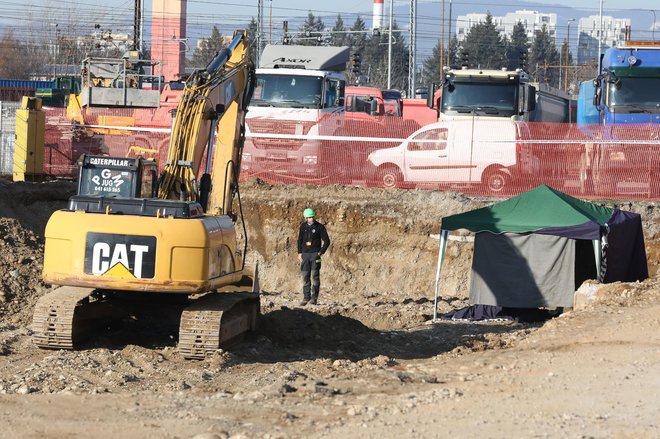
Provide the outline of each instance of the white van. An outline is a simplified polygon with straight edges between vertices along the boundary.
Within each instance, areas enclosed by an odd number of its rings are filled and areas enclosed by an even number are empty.
[[[398,146],[375,151],[369,155],[368,160],[372,167],[368,181],[376,186],[391,187],[403,187],[418,184],[482,184],[493,194],[500,193],[513,179],[518,154],[520,131],[525,127],[524,123],[507,120],[475,120],[456,120],[439,122],[427,125],[416,131]]]

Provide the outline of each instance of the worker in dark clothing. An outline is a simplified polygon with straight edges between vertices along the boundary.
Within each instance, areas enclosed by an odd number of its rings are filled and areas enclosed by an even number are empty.
[[[330,239],[324,225],[315,220],[315,211],[310,208],[306,208],[303,213],[305,220],[300,226],[297,244],[298,248],[298,258],[303,280],[303,300],[299,305],[304,306],[310,301],[312,305],[317,303],[320,286],[320,279],[321,257],[326,251],[330,244]]]

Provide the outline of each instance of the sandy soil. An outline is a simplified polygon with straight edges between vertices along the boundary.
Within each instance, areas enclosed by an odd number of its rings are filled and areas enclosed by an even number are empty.
[[[3,437],[194,438],[495,437],[660,438],[657,412],[660,403],[660,206],[656,203],[627,203],[621,207],[642,213],[652,278],[642,283],[603,285],[597,303],[538,325],[513,322],[468,323],[443,321],[431,323],[437,242],[428,235],[437,234],[439,218],[493,202],[453,193],[336,187],[275,187],[251,181],[241,187],[250,244],[250,259],[259,262],[262,275],[262,318],[259,330],[233,349],[218,352],[204,361],[185,361],[176,352],[177,317],[182,305],[174,301],[154,303],[152,298],[138,297],[123,304],[128,318],[110,323],[76,351],[42,351],[31,345],[29,325],[34,302],[51,288],[40,280],[44,227],[52,210],[62,207],[73,188],[70,183],[0,184],[0,425]],[[301,308],[295,257],[295,236],[302,209],[313,204],[334,241],[323,263],[321,305]],[[472,244],[451,241],[443,273],[441,312],[466,305]]]

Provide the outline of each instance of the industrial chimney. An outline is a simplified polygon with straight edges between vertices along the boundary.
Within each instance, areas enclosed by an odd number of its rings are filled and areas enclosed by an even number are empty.
[[[179,79],[180,75],[184,73],[185,63],[186,35],[186,18],[187,0],[152,0],[152,39],[151,58],[161,62],[159,73],[163,76],[165,81],[173,81]]]
[[[383,20],[383,14],[384,0],[373,0],[373,9],[372,26],[372,30],[382,28]]]

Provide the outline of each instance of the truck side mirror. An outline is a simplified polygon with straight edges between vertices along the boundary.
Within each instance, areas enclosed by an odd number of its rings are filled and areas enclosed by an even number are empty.
[[[536,106],[536,88],[532,86],[528,86],[527,91],[528,89],[526,107],[527,105],[526,111],[529,112],[534,111]]]
[[[377,99],[372,99],[370,102],[370,115],[373,116],[377,116],[379,115],[379,111],[378,106],[379,106],[378,101]]]
[[[440,85],[436,82],[432,82],[428,89],[426,100],[427,102],[427,107],[432,108],[437,108],[437,102],[434,101],[435,92],[436,92],[439,86]]]
[[[344,82],[343,80],[338,82],[337,89],[337,96],[335,100],[335,102],[337,106],[342,106],[342,108],[345,104],[345,80]]]

